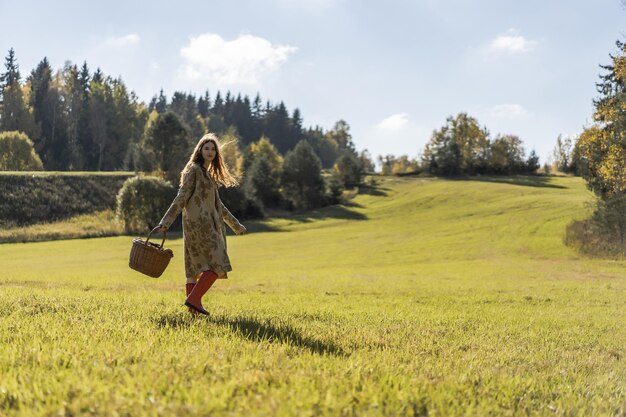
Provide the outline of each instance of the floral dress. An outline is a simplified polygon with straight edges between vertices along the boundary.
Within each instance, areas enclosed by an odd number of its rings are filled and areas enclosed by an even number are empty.
[[[243,226],[239,222],[222,203],[219,197],[217,184],[200,165],[196,164],[184,174],[183,181],[175,198],[160,223],[169,228],[178,215],[182,212],[185,272],[188,283],[195,283],[198,275],[204,271],[215,271],[220,278],[227,278],[227,274],[232,268],[227,252],[225,222],[236,233],[240,232]]]

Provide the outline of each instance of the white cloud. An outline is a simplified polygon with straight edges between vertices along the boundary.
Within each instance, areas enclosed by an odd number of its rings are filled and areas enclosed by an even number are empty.
[[[408,114],[404,112],[402,113],[395,114],[386,118],[377,124],[376,127],[381,130],[394,131],[400,130],[408,126],[409,123]]]
[[[362,131],[355,131],[353,136],[358,137],[358,145],[359,149],[368,149],[372,156],[392,154],[399,156],[405,154],[412,158],[416,157],[427,142],[431,133],[430,129],[411,121],[407,112],[402,112],[394,114],[367,128]]]
[[[128,46],[135,45],[139,44],[140,40],[140,36],[134,33],[123,36],[106,38],[105,43],[107,46],[122,47]]]
[[[518,104],[503,104],[492,107],[491,112],[491,116],[502,119],[523,119],[528,115],[528,111],[522,106]]]
[[[510,28],[506,33],[506,34],[498,36],[490,42],[487,48],[487,51],[493,53],[503,52],[511,54],[524,53],[531,51],[537,45],[537,41],[528,40],[523,36],[518,34],[516,30]]]
[[[180,53],[184,61],[181,70],[183,76],[190,80],[206,80],[215,81],[221,84],[256,84],[262,76],[275,71],[287,61],[289,54],[294,53],[298,48],[290,46],[274,45],[266,39],[250,35],[242,35],[231,41],[227,41],[217,34],[206,33],[190,39],[189,44],[181,49]]]

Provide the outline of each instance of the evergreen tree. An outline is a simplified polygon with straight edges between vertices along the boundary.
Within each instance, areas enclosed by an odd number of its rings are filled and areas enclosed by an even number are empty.
[[[530,174],[534,173],[538,170],[540,166],[539,157],[535,151],[534,148],[530,153],[525,165],[525,171]]]
[[[308,209],[323,206],[325,203],[325,185],[321,173],[321,163],[319,159],[315,154],[312,148],[307,142],[303,140],[297,144],[295,148],[287,153],[284,161],[281,181],[285,196],[297,209]]]
[[[0,131],[20,131],[26,133],[26,135],[35,136],[38,132],[33,117],[26,104],[21,83],[21,77],[13,49],[11,48],[5,62],[6,71],[0,75]]]
[[[64,115],[64,105],[61,90],[64,78],[58,72],[54,77],[49,61],[45,57],[31,73],[28,79],[31,93],[29,99],[40,136],[33,139],[35,147],[43,162],[44,166],[47,170],[65,170],[69,165],[71,157],[67,151],[67,130]]]
[[[303,133],[303,139],[307,141],[311,146],[316,154],[320,159],[322,163],[322,167],[326,169],[332,168],[340,153],[339,147],[334,139],[329,135],[325,134],[322,128],[318,126],[314,128],[308,128]]]
[[[102,171],[105,167],[106,149],[109,143],[109,133],[107,127],[108,122],[111,117],[112,105],[112,92],[108,83],[106,83],[102,74],[98,69],[92,78],[89,89],[90,93],[89,106],[89,124],[90,136],[92,139],[91,153],[84,155],[91,170]]]
[[[81,91],[80,95],[81,99],[78,118],[77,139],[80,149],[80,153],[82,160],[82,165],[81,169],[89,170],[94,169],[95,165],[92,160],[91,156],[96,154],[90,126],[90,90],[91,76],[86,62],[83,62],[79,76],[79,80]]]
[[[206,119],[209,115],[211,103],[210,99],[209,92],[210,91],[206,90],[204,96],[202,96],[198,99],[198,103],[197,105],[200,116],[204,119]]]
[[[281,195],[279,190],[280,186],[280,172],[276,172],[275,168],[265,155],[260,154],[256,157],[250,168],[246,173],[246,178],[244,186],[246,195],[248,198],[255,201],[263,207],[279,207],[282,201]]]
[[[79,130],[81,119],[81,113],[84,100],[84,91],[77,66],[67,63],[62,71],[63,83],[61,93],[63,100],[67,131],[66,135],[67,139],[67,151],[69,154],[69,164],[67,168],[70,170],[83,170],[85,163],[79,138]]]
[[[187,161],[188,156],[191,151],[190,134],[178,116],[170,111],[163,114],[159,114],[147,133],[145,140],[144,147],[149,148],[154,155],[157,165],[157,169],[164,173],[167,178],[176,185],[179,174]]]

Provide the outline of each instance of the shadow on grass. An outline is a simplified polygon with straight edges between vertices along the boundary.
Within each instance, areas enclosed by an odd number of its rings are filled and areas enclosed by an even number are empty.
[[[272,343],[276,342],[310,350],[311,352],[322,355],[328,354],[342,356],[346,354],[339,347],[333,344],[310,338],[303,336],[295,328],[283,323],[277,325],[273,324],[266,320],[262,321],[255,318],[247,317],[227,318],[229,317],[214,317],[210,316],[209,320],[220,325],[229,327],[233,331],[247,339],[256,342],[266,341]]]
[[[543,176],[504,176],[500,177],[496,176],[473,176],[471,177],[466,177],[448,178],[451,180],[458,180],[473,181],[497,183],[503,183],[513,185],[535,187],[555,188],[560,189],[566,189],[567,187],[560,185],[551,183],[551,177]]]
[[[314,353],[322,355],[331,355],[342,356],[346,354],[342,349],[336,345],[311,338],[302,335],[294,328],[284,323],[278,324],[273,324],[266,320],[262,321],[258,319],[250,317],[240,317],[232,318],[221,316],[191,316],[190,314],[170,313],[160,315],[155,321],[157,327],[165,328],[182,329],[188,328],[200,320],[206,320],[218,325],[227,327],[237,334],[253,342],[265,342],[285,344],[296,347],[306,349]]]
[[[384,197],[388,195],[387,191],[391,190],[388,188],[378,186],[362,185],[359,188],[359,193],[357,194],[376,196],[382,196]]]
[[[330,219],[328,218],[351,220],[367,220],[367,216],[363,214],[350,209],[350,207],[361,207],[359,204],[350,202],[346,204],[330,206],[304,213],[297,214],[292,217],[289,217],[289,219],[304,223],[307,223],[315,220]]]

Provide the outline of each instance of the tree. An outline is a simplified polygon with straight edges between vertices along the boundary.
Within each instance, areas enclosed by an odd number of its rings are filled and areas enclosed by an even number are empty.
[[[324,205],[324,181],[321,174],[321,163],[319,159],[315,154],[311,146],[305,141],[300,141],[295,148],[286,154],[283,166],[283,171],[281,179],[285,196],[298,209],[306,209],[318,207]]]
[[[525,171],[526,165],[524,148],[520,139],[514,135],[498,135],[491,145],[490,162],[490,166],[494,173],[499,174],[518,174]]]
[[[618,41],[619,54],[611,57],[612,65],[600,66],[609,72],[600,76],[601,81],[596,85],[601,96],[594,101],[595,110],[594,115],[595,124],[583,131],[578,140],[577,145],[581,166],[581,172],[590,190],[604,200],[622,196],[626,191],[626,61],[626,44]]]
[[[180,119],[173,112],[168,112],[158,115],[156,119],[147,132],[144,141],[144,147],[149,149],[154,155],[157,169],[163,173],[172,183],[177,183],[178,176],[186,163],[192,147],[189,136],[189,132]]]
[[[104,169],[105,157],[105,152],[109,142],[109,137],[107,129],[107,124],[111,117],[112,90],[99,71],[94,74],[90,84],[89,117],[89,122],[90,136],[93,140],[91,149],[91,154],[85,155],[92,170],[96,170],[100,171]]]
[[[359,158],[363,173],[373,173],[375,170],[375,165],[370,153],[367,149],[363,149],[359,155]]]
[[[425,168],[431,173],[438,175],[453,175],[466,174],[473,175],[487,172],[490,145],[487,128],[481,128],[476,120],[465,113],[461,113],[454,117],[450,116],[446,121],[446,125],[433,133],[429,142],[426,146],[422,157]]]
[[[0,171],[28,171],[43,170],[43,165],[39,157],[35,151],[33,143],[24,133],[16,131],[10,131],[8,132],[0,132]]]
[[[261,156],[265,157],[272,168],[272,172],[276,175],[279,176],[282,169],[283,161],[282,157],[274,145],[273,145],[268,137],[262,136],[258,141],[250,144],[246,150],[244,160],[244,171],[247,171],[253,164],[256,158]]]
[[[255,157],[251,167],[247,170],[245,183],[244,185],[246,196],[250,199],[255,201],[264,207],[279,207],[282,201],[280,190],[280,172],[276,173],[275,168],[266,155],[261,154]]]
[[[26,104],[22,87],[20,81],[21,76],[19,71],[19,67],[16,60],[13,48],[11,48],[5,62],[6,71],[0,75],[0,131],[11,131],[15,130],[24,132],[28,135],[36,135],[37,131],[34,119]]]
[[[572,140],[568,137],[563,140],[561,135],[558,135],[556,143],[553,152],[554,163],[557,170],[566,173],[570,172],[572,164],[572,153],[573,149],[572,144]]]
[[[68,167],[71,156],[67,149],[67,130],[64,109],[63,97],[60,91],[63,83],[62,75],[58,73],[54,75],[48,59],[44,58],[31,73],[27,81],[30,85],[30,92],[29,101],[41,136],[33,138],[35,148],[40,155],[46,169],[51,170],[64,170]]]
[[[335,140],[331,137],[323,132],[322,128],[318,126],[314,128],[309,128],[303,132],[303,139],[307,141],[311,146],[316,154],[321,160],[323,168],[327,169],[332,167],[340,154],[340,150]]]
[[[353,155],[347,153],[338,158],[334,166],[334,172],[345,188],[352,188],[357,186],[360,184],[361,180],[362,167],[359,158]]]
[[[591,241],[598,239],[612,247],[612,251],[622,255],[626,254],[626,204],[626,44],[617,40],[618,54],[611,57],[612,64],[601,66],[607,73],[600,76],[600,82],[596,84],[600,97],[594,101],[595,110],[593,115],[595,123],[583,131],[576,144],[575,149],[578,167],[589,188],[598,198],[596,209],[588,222],[589,230],[596,230],[595,235],[586,238]]]
[[[525,165],[525,172],[530,173],[534,173],[539,169],[540,165],[539,161],[539,157],[534,149],[530,152],[530,153]]]

